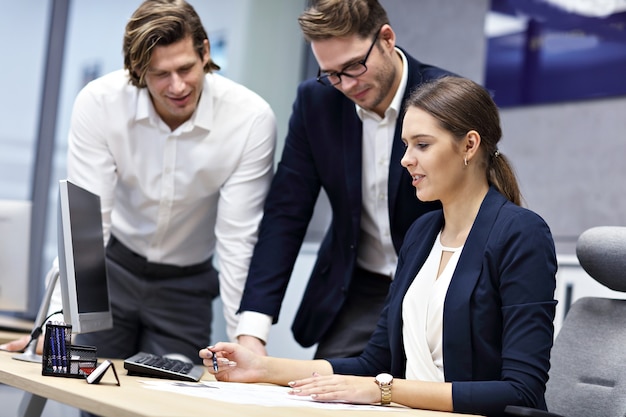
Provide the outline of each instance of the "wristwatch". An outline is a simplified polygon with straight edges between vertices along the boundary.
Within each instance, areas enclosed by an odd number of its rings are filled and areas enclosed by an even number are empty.
[[[375,376],[375,381],[378,385],[381,391],[381,405],[389,405],[391,402],[391,389],[393,381],[393,376],[387,373],[382,373]]]

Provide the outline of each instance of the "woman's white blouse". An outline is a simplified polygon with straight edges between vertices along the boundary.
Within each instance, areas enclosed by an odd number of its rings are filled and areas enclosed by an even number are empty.
[[[441,234],[440,232],[428,257],[405,295],[402,306],[404,347],[407,356],[406,373],[406,379],[444,382],[442,339],[443,329],[443,311],[446,294],[463,246],[456,248],[444,247],[440,242]],[[453,253],[441,275],[437,277],[442,256],[444,250]]]

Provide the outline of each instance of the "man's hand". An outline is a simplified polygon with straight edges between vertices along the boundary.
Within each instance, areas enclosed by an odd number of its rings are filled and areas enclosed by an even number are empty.
[[[237,339],[239,344],[246,347],[258,355],[267,356],[267,351],[265,345],[261,340],[256,337],[248,335],[240,335]]]
[[[30,339],[30,335],[24,335],[18,339],[8,342],[4,344],[0,345],[0,350],[12,352],[23,352],[26,346]],[[43,338],[39,337],[37,341],[36,352],[38,354],[43,354]]]

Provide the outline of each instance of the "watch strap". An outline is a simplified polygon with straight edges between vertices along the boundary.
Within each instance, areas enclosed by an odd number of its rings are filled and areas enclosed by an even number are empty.
[[[391,384],[380,384],[381,396],[381,405],[389,405],[391,402]]]

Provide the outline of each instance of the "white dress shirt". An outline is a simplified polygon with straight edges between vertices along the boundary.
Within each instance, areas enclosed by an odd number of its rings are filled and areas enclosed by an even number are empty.
[[[402,75],[400,84],[389,107],[385,112],[384,117],[356,105],[357,114],[363,123],[362,182],[362,202],[361,235],[358,248],[357,264],[363,269],[392,277],[397,265],[397,255],[392,241],[388,197],[389,166],[396,127],[408,78],[408,64],[406,58],[400,49],[395,49],[402,59],[403,65]]]
[[[254,92],[217,74],[206,74],[201,97],[197,109],[190,119],[172,132],[157,114],[147,91],[130,85],[125,71],[119,70],[91,82],[78,95],[74,105],[69,136],[68,155],[68,179],[100,196],[101,200],[105,241],[113,234],[125,245],[151,262],[184,266],[199,263],[214,255],[220,279],[220,289],[229,338],[233,338],[238,309],[262,213],[263,203],[271,181],[276,140],[276,119],[271,107]]]

